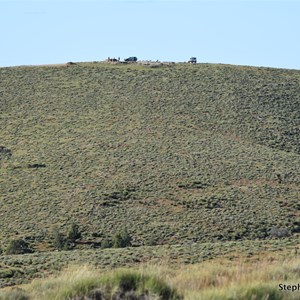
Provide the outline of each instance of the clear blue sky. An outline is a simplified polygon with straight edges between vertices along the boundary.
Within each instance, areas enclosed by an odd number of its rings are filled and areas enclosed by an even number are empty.
[[[70,61],[94,61],[103,60],[109,57],[119,57],[123,59],[129,56],[137,56],[140,60],[186,61],[192,56],[196,56],[199,62],[234,64],[300,69],[300,1],[223,1],[185,1],[157,0],[65,1],[0,1],[0,66],[64,63]]]

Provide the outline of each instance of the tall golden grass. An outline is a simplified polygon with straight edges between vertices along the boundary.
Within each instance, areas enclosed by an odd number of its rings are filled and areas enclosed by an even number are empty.
[[[281,291],[278,284],[287,284],[291,285],[300,283],[300,258],[278,259],[266,258],[249,261],[244,259],[240,259],[233,261],[221,259],[205,262],[201,264],[186,266],[181,267],[174,272],[172,277],[166,277],[166,281],[173,286],[177,287],[178,291],[182,293],[186,299],[200,299],[207,300],[220,299],[254,300],[263,299],[267,300],[286,299],[300,299],[300,291]]]
[[[99,283],[107,283],[111,282],[111,288],[117,289],[113,279],[121,272],[134,272],[140,276],[147,276],[151,278],[156,278],[160,281],[165,282],[171,289],[175,289],[187,300],[193,299],[214,300],[228,299],[235,300],[277,300],[300,299],[300,291],[281,291],[278,284],[285,284],[294,285],[300,283],[300,257],[286,258],[275,258],[266,257],[249,260],[240,258],[235,260],[223,259],[217,259],[193,265],[182,265],[172,266],[168,264],[153,265],[148,264],[129,269],[120,269],[109,271],[101,271],[96,269],[91,266],[72,266],[65,270],[60,275],[42,279],[34,280],[31,284],[22,286],[20,290],[15,290],[10,289],[5,292],[0,293],[0,299],[11,299],[12,293],[17,294],[17,291],[21,294],[27,295],[28,299],[15,296],[15,299],[54,300],[59,300],[70,299],[78,295],[85,295],[94,288],[99,287]]]

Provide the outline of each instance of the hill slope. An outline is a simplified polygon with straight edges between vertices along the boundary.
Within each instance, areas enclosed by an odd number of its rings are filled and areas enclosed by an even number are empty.
[[[4,245],[10,237],[29,236],[37,249],[48,247],[49,235],[56,226],[63,231],[73,222],[80,224],[84,239],[101,241],[112,236],[126,226],[138,246],[146,243],[173,244],[188,242],[263,238],[268,237],[271,228],[285,228],[294,233],[300,230],[299,204],[300,160],[300,71],[207,64],[163,66],[159,68],[131,65],[112,65],[100,63],[83,63],[70,66],[0,68],[0,103],[1,107],[0,138],[2,148],[0,166],[0,239]],[[11,158],[3,149],[11,150]]]

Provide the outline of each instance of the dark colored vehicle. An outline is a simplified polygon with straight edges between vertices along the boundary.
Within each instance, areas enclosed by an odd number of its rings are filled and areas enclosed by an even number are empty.
[[[124,60],[126,62],[136,62],[137,61],[137,57],[130,57]]]
[[[197,63],[197,58],[195,57],[191,57],[189,61],[187,62],[190,63]]]

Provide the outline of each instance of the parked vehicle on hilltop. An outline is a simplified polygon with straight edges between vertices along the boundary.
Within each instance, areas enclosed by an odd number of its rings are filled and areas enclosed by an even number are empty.
[[[130,57],[123,60],[126,62],[136,62],[137,61],[137,57]]]
[[[188,62],[189,63],[197,63],[197,58],[195,57],[191,57]]]

